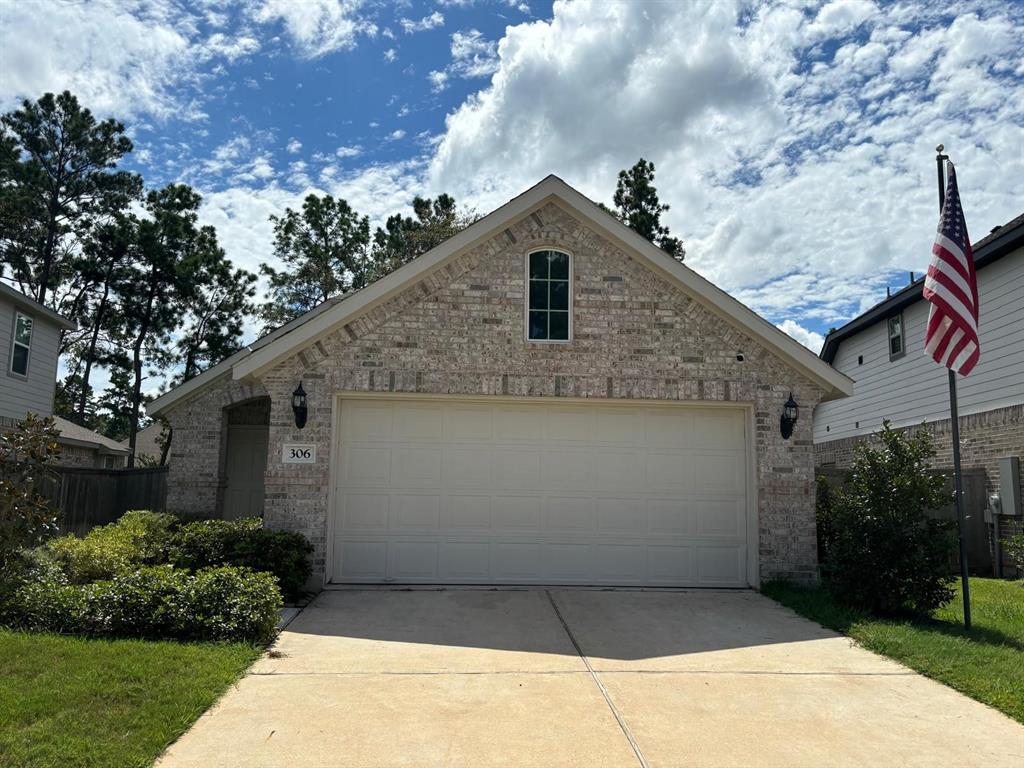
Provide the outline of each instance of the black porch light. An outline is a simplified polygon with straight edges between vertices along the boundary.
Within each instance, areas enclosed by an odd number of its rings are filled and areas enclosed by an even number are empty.
[[[793,398],[792,393],[790,393],[789,398],[785,404],[782,415],[780,419],[780,430],[781,434],[784,439],[789,439],[793,432],[793,428],[798,418],[799,411],[799,407]]]
[[[295,418],[295,423],[297,428],[302,429],[306,424],[308,412],[307,403],[307,397],[300,380],[298,387],[292,394],[292,408]]]

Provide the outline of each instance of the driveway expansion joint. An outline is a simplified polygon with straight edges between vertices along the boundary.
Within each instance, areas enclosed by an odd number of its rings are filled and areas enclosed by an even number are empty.
[[[645,758],[635,738],[631,732],[622,715],[618,710],[611,698],[609,693],[590,663],[561,612],[550,590],[544,590],[555,614],[580,658],[586,667],[601,694],[636,756],[641,768],[650,768],[649,764]]]

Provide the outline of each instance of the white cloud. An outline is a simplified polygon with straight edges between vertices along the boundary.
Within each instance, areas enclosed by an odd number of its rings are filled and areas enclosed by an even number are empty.
[[[430,162],[430,184],[488,210],[553,172],[595,199],[610,201],[617,171],[643,157],[656,162],[660,199],[673,205],[665,220],[686,242],[688,264],[773,319],[834,324],[885,297],[885,282],[925,266],[935,225],[934,145],[942,140],[958,162],[968,223],[977,236],[1019,213],[1024,186],[1024,70],[1014,52],[1024,49],[1024,9],[968,1],[947,11],[954,20],[926,6],[898,5],[880,14],[871,2],[838,0],[808,13],[786,4],[748,4],[711,0],[672,4],[555,2],[552,19],[509,26],[497,47],[497,64],[490,85],[447,114],[446,129]]]
[[[403,129],[396,129],[387,136],[388,140],[400,140],[405,137],[406,133]]]
[[[489,41],[483,38],[482,34],[474,28],[464,32],[454,32],[451,38],[451,50],[452,58],[451,71],[455,74],[462,77],[479,77],[492,74],[497,68],[497,41]]]
[[[335,156],[339,158],[350,158],[358,156],[363,153],[361,147],[355,146],[340,146],[335,152]]]
[[[356,46],[358,33],[376,36],[377,28],[373,23],[360,18],[358,13],[363,3],[359,0],[305,0],[298,2],[291,0],[264,0],[249,10],[253,18],[262,23],[280,22],[301,55],[307,58],[316,58],[335,51],[351,49]]]
[[[791,319],[787,319],[776,326],[781,330],[815,353],[819,353],[822,347],[824,340],[824,336],[816,332],[810,331]]]
[[[45,8],[32,2],[4,4],[0,26],[0,107],[7,109],[23,98],[35,99],[47,91],[71,90],[86,105],[103,118],[112,113],[123,119],[147,114],[162,118],[174,114],[187,118],[201,117],[201,110],[178,90],[194,80],[200,62],[217,55],[233,58],[249,47],[249,42],[232,42],[220,32],[211,36],[209,49],[203,50],[192,31],[190,20],[172,5],[153,4],[139,8],[137,13],[117,2],[98,0],[92,3],[49,3]]]
[[[289,140],[285,150],[290,154],[297,154],[301,150],[302,146],[301,142],[297,138],[293,138]]]
[[[430,82],[432,91],[438,93],[443,91],[447,88],[449,75],[443,71],[430,71],[427,76],[428,81]]]
[[[403,30],[407,34],[413,34],[419,32],[432,30],[443,25],[445,20],[444,15],[440,12],[435,10],[430,14],[418,20],[414,20],[407,18],[400,18],[399,23]]]
[[[388,63],[393,63],[397,58],[397,52],[395,48],[390,48],[385,51],[383,58]]]

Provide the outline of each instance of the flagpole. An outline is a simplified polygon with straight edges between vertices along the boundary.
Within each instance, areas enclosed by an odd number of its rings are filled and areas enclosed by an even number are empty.
[[[954,469],[954,482],[957,519],[964,618],[965,629],[971,630],[971,623],[967,552],[965,534],[966,527],[963,500],[960,447],[958,416],[957,389],[956,375],[953,369],[949,367],[948,375],[951,421],[951,434]],[[936,147],[936,158],[940,215],[945,201],[945,184],[944,163],[949,157],[943,153],[944,146],[941,144]]]

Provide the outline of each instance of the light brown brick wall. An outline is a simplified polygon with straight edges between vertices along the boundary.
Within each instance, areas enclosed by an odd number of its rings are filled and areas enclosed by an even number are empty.
[[[816,578],[813,460],[810,414],[821,396],[820,389],[721,318],[555,206],[550,204],[275,367],[253,384],[242,385],[226,377],[168,414],[174,428],[168,504],[192,511],[215,502],[224,406],[267,393],[271,402],[265,517],[268,526],[300,530],[314,543],[316,569],[325,568],[332,411],[336,393],[343,391],[736,402],[754,405],[760,569],[762,577]],[[535,344],[524,341],[525,256],[529,250],[546,246],[561,248],[574,255],[574,341],[568,345]],[[284,465],[279,462],[283,442],[316,443],[318,461],[312,465]],[[803,414],[790,441],[779,436],[778,417],[791,391]],[[289,397],[300,379],[308,395],[309,417],[305,430],[295,429]]]

